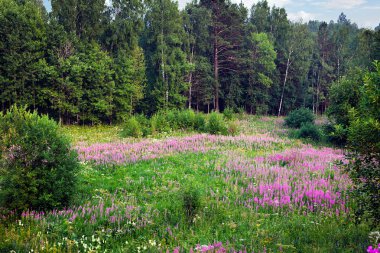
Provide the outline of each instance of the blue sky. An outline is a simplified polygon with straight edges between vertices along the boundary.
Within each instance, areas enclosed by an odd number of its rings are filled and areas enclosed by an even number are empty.
[[[343,12],[346,14],[347,18],[356,23],[360,27],[373,28],[380,24],[380,0],[268,0],[269,4],[285,8],[288,14],[289,19],[296,21],[302,20],[302,21],[306,22],[310,20],[317,20],[329,22],[331,20],[336,21],[340,13]],[[238,3],[243,2],[246,7],[251,8],[252,4],[259,0],[232,0],[230,1]],[[178,0],[179,7],[182,8],[191,0]],[[50,8],[50,4],[49,0],[43,0],[49,11]]]

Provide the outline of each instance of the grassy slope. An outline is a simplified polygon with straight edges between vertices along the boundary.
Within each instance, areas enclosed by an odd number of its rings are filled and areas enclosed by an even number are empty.
[[[106,207],[119,206],[132,206],[139,207],[131,213],[132,224],[113,225],[106,219],[99,218],[94,224],[84,223],[78,219],[72,223],[66,218],[49,217],[40,221],[22,221],[22,225],[15,223],[5,225],[0,228],[0,251],[8,252],[11,248],[21,252],[34,248],[39,251],[73,252],[79,250],[88,251],[90,247],[102,252],[106,249],[113,252],[166,252],[167,248],[172,251],[178,246],[185,252],[199,244],[211,244],[218,241],[222,242],[225,248],[261,252],[356,252],[363,252],[367,244],[368,229],[365,225],[355,226],[346,216],[329,218],[320,213],[303,215],[293,212],[275,212],[263,210],[254,212],[242,206],[226,205],[221,199],[226,197],[233,199],[241,193],[226,181],[222,172],[216,170],[236,153],[245,157],[254,157],[281,151],[291,147],[297,147],[302,144],[298,141],[292,141],[282,145],[274,145],[269,149],[244,149],[230,145],[202,154],[185,153],[119,167],[103,168],[96,168],[86,164],[80,174],[80,183],[75,202],[77,206],[87,203],[91,206],[103,202]],[[118,127],[103,127],[93,128],[69,127],[65,129],[76,142],[84,141],[89,143],[118,141]],[[250,117],[240,122],[243,131],[248,134],[255,134],[269,132],[273,135],[285,136],[279,120],[272,118],[263,118]],[[184,192],[198,200],[196,213],[189,215],[184,206]],[[235,176],[238,180],[242,176],[237,173]],[[143,216],[144,222],[140,220]]]

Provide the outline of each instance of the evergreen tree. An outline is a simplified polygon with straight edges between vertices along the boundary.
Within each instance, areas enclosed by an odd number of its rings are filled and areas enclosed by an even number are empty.
[[[150,106],[145,110],[151,112],[163,108],[178,108],[185,104],[186,98],[184,95],[187,89],[188,85],[186,78],[190,68],[186,55],[182,48],[185,35],[184,28],[182,24],[182,18],[178,9],[178,4],[169,0],[162,0],[158,1],[153,1],[148,3],[145,19],[144,44],[147,62],[148,85],[146,90],[147,98],[146,102]]]
[[[0,0],[0,7],[0,42],[0,98],[3,112],[14,103],[31,106],[36,109],[39,92],[39,86],[40,78],[46,66],[46,61],[44,58],[47,40],[43,9],[33,1],[26,1],[20,4],[13,0]]]
[[[128,55],[124,52],[119,52],[118,56],[115,60],[114,66],[115,70],[115,90],[114,99],[116,119],[120,121],[120,120],[124,119],[127,115],[131,115],[136,109],[138,103],[144,96],[143,91],[146,85],[146,77],[144,55],[142,50],[140,47],[136,47],[131,53],[132,54]]]

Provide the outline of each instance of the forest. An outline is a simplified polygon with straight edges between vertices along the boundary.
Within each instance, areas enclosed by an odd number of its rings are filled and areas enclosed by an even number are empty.
[[[373,30],[360,28],[343,13],[334,21],[290,22],[285,9],[270,5],[264,0],[250,6],[232,3],[227,0],[207,0],[193,1],[180,11],[177,2],[170,0],[114,0],[109,5],[103,0],[51,0],[52,10],[48,13],[40,0],[0,0],[0,91],[1,111],[6,112],[14,103],[48,115],[65,124],[92,124],[121,122],[134,113],[151,115],[160,110],[189,108],[200,112],[222,111],[226,108],[258,115],[285,115],[297,108],[308,107],[316,114],[323,114],[331,103],[330,88],[348,76],[374,69],[373,61],[380,59],[380,25]]]

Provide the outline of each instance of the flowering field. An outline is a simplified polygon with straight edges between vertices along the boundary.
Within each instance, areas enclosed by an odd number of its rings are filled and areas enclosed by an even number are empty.
[[[12,218],[12,213],[0,217],[5,225],[0,228],[0,244],[3,250],[17,248],[17,252],[136,252],[366,252],[368,227],[354,225],[351,216],[351,203],[348,193],[352,186],[349,178],[341,170],[337,164],[346,162],[341,150],[324,147],[316,147],[282,137],[281,123],[271,118],[241,122],[245,129],[242,135],[232,137],[195,134],[158,139],[124,140],[114,138],[110,141],[95,140],[85,141],[79,137],[75,147],[83,164],[78,192],[73,206],[45,213],[34,210],[25,211],[19,221],[4,223]],[[254,132],[249,129],[261,123],[260,131]],[[265,132],[265,125],[271,130]]]

